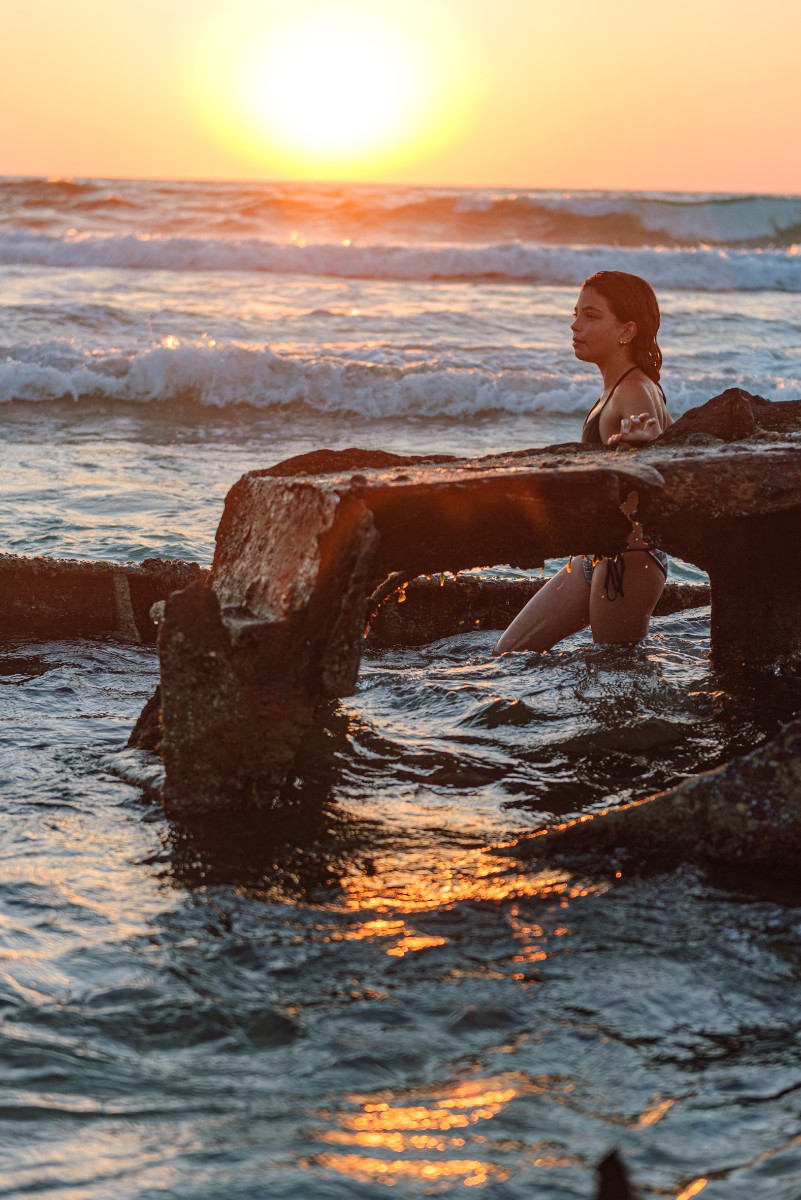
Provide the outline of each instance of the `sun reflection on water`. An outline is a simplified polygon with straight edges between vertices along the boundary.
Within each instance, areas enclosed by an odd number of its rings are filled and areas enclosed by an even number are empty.
[[[526,1094],[569,1091],[573,1086],[566,1081],[545,1076],[538,1080],[512,1072],[490,1078],[461,1080],[436,1090],[348,1097],[354,1110],[318,1114],[331,1122],[332,1127],[318,1132],[317,1139],[327,1147],[337,1147],[314,1156],[308,1165],[345,1175],[358,1182],[378,1181],[390,1186],[400,1179],[414,1179],[428,1183],[433,1191],[457,1181],[464,1186],[482,1186],[491,1180],[504,1182],[512,1172],[502,1160],[510,1146],[503,1137],[492,1138],[491,1122],[515,1099]],[[553,1146],[543,1143],[530,1146],[525,1156],[533,1166],[547,1168],[569,1166],[577,1160],[561,1153]],[[522,1148],[516,1141],[513,1149],[518,1156]]]
[[[400,1178],[412,1178],[433,1183],[440,1182],[445,1186],[457,1179],[464,1187],[482,1187],[491,1179],[506,1181],[511,1173],[508,1169],[476,1160],[449,1160],[444,1162],[399,1160],[391,1161],[372,1160],[356,1154],[344,1155],[319,1155],[316,1162],[321,1166],[348,1176],[357,1182],[379,1181],[391,1187]]]
[[[692,1200],[692,1198],[697,1196],[706,1188],[708,1181],[706,1178],[699,1178],[686,1187],[676,1198],[676,1200]]]
[[[563,871],[551,869],[534,873],[510,869],[510,860],[493,855],[482,848],[454,847],[432,861],[429,845],[424,859],[418,852],[398,853],[377,863],[374,873],[354,875],[342,880],[346,908],[351,911],[406,912],[445,909],[458,903],[479,901],[498,903],[525,897],[567,901],[603,891],[605,885],[577,879]]]
[[[451,846],[433,858],[428,844],[425,856],[418,849],[396,853],[376,862],[374,871],[352,873],[341,880],[342,892],[333,910],[347,913],[358,919],[344,928],[324,921],[317,926],[318,934],[324,941],[384,941],[386,955],[397,958],[447,945],[449,938],[439,932],[416,929],[413,918],[444,912],[466,903],[509,904],[505,916],[519,950],[509,960],[510,969],[505,974],[523,982],[529,978],[523,966],[546,960],[546,936],[541,926],[524,918],[516,901],[540,899],[551,908],[566,908],[572,900],[606,890],[607,885],[577,879],[558,869],[528,874],[509,867],[509,861],[478,847]],[[562,937],[570,932],[566,926],[560,925],[547,936]]]
[[[422,935],[409,932],[405,932],[402,938],[398,943],[387,950],[388,955],[399,958],[403,957],[408,953],[414,952],[446,944],[446,939],[442,937]]]

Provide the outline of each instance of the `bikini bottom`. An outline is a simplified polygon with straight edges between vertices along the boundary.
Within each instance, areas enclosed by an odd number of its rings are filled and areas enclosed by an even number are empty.
[[[667,581],[669,565],[667,556],[663,551],[656,548],[631,548],[612,558],[595,557],[587,555],[582,555],[582,568],[586,580],[591,584],[595,566],[601,563],[605,563],[605,574],[604,589],[607,599],[613,600],[618,596],[624,597],[623,583],[625,568],[624,554],[633,553],[645,553],[651,558],[661,571]]]

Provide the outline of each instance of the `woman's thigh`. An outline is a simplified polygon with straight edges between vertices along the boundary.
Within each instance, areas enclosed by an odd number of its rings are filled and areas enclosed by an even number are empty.
[[[571,571],[564,567],[555,575],[532,597],[503,634],[493,650],[493,654],[498,655],[513,651],[547,651],[564,638],[586,627],[590,622],[590,586],[584,575],[580,555],[571,559]]]
[[[593,638],[596,643],[633,643],[647,636],[650,617],[664,587],[665,576],[649,554],[628,552],[622,559],[625,564],[622,582],[623,594],[615,594],[614,588],[609,589],[615,599],[609,599],[605,589],[607,560],[600,561],[595,567],[590,593],[589,609]]]

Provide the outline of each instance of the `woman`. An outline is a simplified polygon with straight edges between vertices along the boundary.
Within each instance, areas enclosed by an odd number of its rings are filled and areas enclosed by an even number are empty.
[[[617,271],[604,271],[591,276],[582,286],[572,324],[574,354],[578,359],[597,365],[603,378],[603,392],[584,421],[582,442],[623,448],[648,444],[672,423],[659,382],[662,357],[656,338],[660,322],[659,306],[649,283],[637,276]],[[633,643],[647,635],[650,616],[662,592],[667,575],[667,558],[662,552],[649,547],[636,520],[637,493],[632,493],[622,507],[633,527],[626,549],[615,559],[596,559],[589,555],[575,556],[531,599],[500,638],[493,651],[496,656],[512,651],[546,651],[564,638],[590,625],[595,643]]]

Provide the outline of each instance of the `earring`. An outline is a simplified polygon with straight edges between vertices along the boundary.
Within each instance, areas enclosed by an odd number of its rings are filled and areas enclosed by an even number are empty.
[[[622,346],[628,344],[625,339],[620,339],[619,341],[619,345]]]

